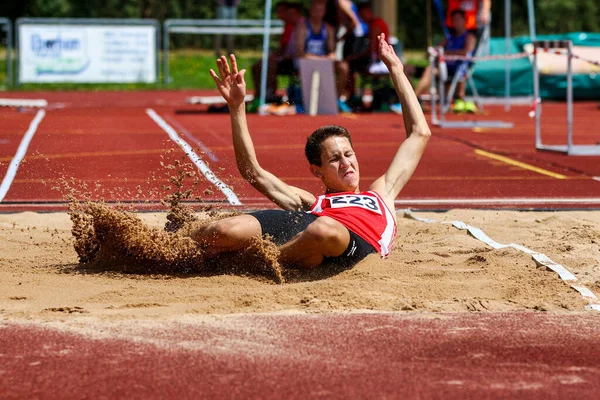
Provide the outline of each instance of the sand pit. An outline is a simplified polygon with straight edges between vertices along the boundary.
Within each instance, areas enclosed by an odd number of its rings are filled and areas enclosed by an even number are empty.
[[[136,318],[169,318],[193,314],[278,312],[285,311],[315,312],[365,310],[420,312],[521,311],[530,310],[562,312],[583,310],[587,302],[552,272],[538,268],[530,257],[513,249],[493,250],[464,232],[447,225],[429,225],[398,216],[398,235],[393,252],[386,261],[373,254],[350,270],[324,268],[309,272],[285,271],[286,283],[280,284],[260,274],[245,272],[246,264],[232,265],[222,270],[157,273],[127,273],[79,264],[71,233],[72,224],[67,213],[20,213],[0,215],[0,315],[5,319],[33,319],[52,320],[82,316],[113,320]],[[491,238],[503,243],[517,243],[543,253],[566,267],[596,294],[600,293],[600,211],[532,212],[455,210],[445,213],[417,213],[423,217],[449,221],[458,219],[483,229]],[[160,231],[166,222],[166,213],[140,213],[140,222]]]

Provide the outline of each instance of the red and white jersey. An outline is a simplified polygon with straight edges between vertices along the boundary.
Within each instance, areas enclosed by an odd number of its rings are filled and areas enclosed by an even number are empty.
[[[389,255],[396,231],[396,224],[393,215],[379,194],[373,191],[367,191],[358,193],[350,192],[331,193],[319,196],[309,212],[318,216],[327,216],[339,222],[351,231],[358,235],[371,245],[385,258]]]

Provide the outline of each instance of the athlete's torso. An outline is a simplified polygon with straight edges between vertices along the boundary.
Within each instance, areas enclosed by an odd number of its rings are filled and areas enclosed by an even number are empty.
[[[454,51],[461,50],[465,49],[466,45],[466,40],[470,32],[466,31],[461,35],[451,35],[448,39],[446,44],[443,48],[447,51]],[[462,61],[455,60],[446,61],[447,67],[452,68],[462,63]]]
[[[358,235],[370,244],[384,257],[389,254],[396,232],[396,225],[393,213],[389,209],[379,194],[373,191],[367,191],[358,193],[348,192],[334,193],[319,196],[311,208],[309,212],[318,216],[327,216],[339,222],[351,231]]]
[[[450,51],[463,50],[466,46],[466,39],[470,33],[467,31],[460,35],[451,35],[448,39],[446,44],[444,47],[446,51]]]
[[[307,32],[305,43],[305,53],[318,56],[324,56],[328,54],[327,49],[327,26],[324,21],[321,25],[320,31],[316,33],[313,32],[311,24],[307,18],[306,22]]]

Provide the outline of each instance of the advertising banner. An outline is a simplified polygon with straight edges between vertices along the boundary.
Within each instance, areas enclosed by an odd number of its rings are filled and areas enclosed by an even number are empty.
[[[156,26],[92,25],[88,26],[82,25],[23,24],[19,28],[19,81],[30,83],[65,83],[69,82],[92,83],[155,83],[157,79]]]

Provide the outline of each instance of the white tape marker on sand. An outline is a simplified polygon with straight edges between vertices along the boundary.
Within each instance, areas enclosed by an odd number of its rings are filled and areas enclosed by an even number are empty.
[[[29,145],[38,127],[46,113],[44,110],[39,110],[32,121],[21,142],[14,157],[10,163],[8,169],[0,187],[0,202],[2,202],[8,191],[15,177],[21,162],[25,156]]]
[[[183,139],[181,138],[173,128],[152,109],[146,109],[146,112],[150,118],[156,122],[169,136],[175,143],[183,149],[185,153],[203,174],[207,180],[216,186],[226,197],[230,204],[235,205],[241,205],[240,201],[234,192],[224,183],[216,177],[216,176],[194,151],[192,147]]]
[[[592,310],[600,311],[600,302],[597,296],[589,289],[583,285],[577,284],[578,280],[577,277],[560,264],[556,263],[544,254],[536,252],[525,247],[514,243],[508,244],[502,244],[495,241],[488,236],[480,229],[469,225],[461,221],[441,222],[434,220],[417,217],[410,209],[403,210],[405,217],[410,218],[423,223],[433,223],[450,224],[460,230],[466,230],[475,238],[485,243],[494,249],[511,248],[524,252],[532,257],[536,264],[547,268],[558,274],[561,279],[567,283],[585,299],[590,303],[586,308]]]

